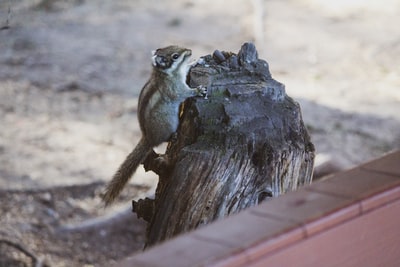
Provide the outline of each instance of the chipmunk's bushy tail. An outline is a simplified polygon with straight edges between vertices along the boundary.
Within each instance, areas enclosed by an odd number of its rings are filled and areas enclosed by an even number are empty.
[[[120,193],[123,189],[138,167],[143,161],[149,152],[151,152],[152,148],[146,141],[143,137],[131,153],[130,153],[114,175],[112,179],[108,184],[102,199],[106,206],[110,205]]]

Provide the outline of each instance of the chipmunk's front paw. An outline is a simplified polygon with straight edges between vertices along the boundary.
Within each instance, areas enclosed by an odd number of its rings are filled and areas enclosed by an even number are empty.
[[[207,87],[203,86],[204,85],[199,85],[196,89],[196,91],[199,96],[203,96],[205,100],[206,99],[208,98],[208,91]]]

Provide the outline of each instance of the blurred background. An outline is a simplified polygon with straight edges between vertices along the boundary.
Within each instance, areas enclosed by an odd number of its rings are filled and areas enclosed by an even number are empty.
[[[19,192],[36,190],[46,193],[49,188],[107,182],[141,136],[136,117],[137,96],[151,72],[150,51],[171,44],[192,48],[194,58],[213,53],[215,49],[237,52],[244,42],[253,41],[257,46],[259,57],[268,61],[273,78],[286,85],[287,94],[300,103],[305,121],[318,154],[317,164],[328,163],[338,169],[345,169],[380,156],[389,151],[400,148],[400,16],[400,2],[396,0],[233,0],[229,1],[191,0],[160,1],[150,0],[91,1],[79,0],[0,0],[0,187],[5,192]],[[105,212],[98,208],[99,199],[75,202],[71,196],[69,208],[79,206],[81,213],[63,217],[53,192],[49,195],[40,195],[39,199],[52,203],[53,225],[66,221],[76,221]],[[141,197],[154,191],[156,179],[140,170],[131,183],[143,189],[134,191],[136,197]],[[116,259],[126,254],[117,248],[109,258]],[[33,206],[20,220],[24,220],[39,207]],[[30,246],[41,253],[47,249],[34,246]],[[127,206],[132,195],[128,194],[123,206]],[[92,263],[100,259],[93,256]]]

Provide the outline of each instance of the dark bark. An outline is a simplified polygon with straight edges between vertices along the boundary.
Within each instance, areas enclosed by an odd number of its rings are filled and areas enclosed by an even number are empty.
[[[147,247],[156,243],[257,204],[264,200],[296,189],[300,186],[311,182],[314,159],[314,147],[303,123],[299,104],[286,95],[284,85],[271,78],[267,62],[258,59],[257,52],[253,44],[244,44],[238,54],[216,51],[211,55],[205,56],[202,62],[191,69],[189,77],[190,87],[201,85],[207,86],[209,94],[207,99],[198,97],[189,99],[184,103],[180,126],[175,139],[170,143],[166,153],[161,159],[154,154],[146,160],[145,167],[156,171],[160,177],[154,201],[134,202],[134,209],[138,215],[148,220]]]

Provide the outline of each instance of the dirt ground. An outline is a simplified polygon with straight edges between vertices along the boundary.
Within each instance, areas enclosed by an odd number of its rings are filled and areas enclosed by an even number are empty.
[[[305,121],[318,153],[317,164],[327,161],[340,168],[349,168],[400,147],[400,18],[400,3],[396,0],[365,0],[291,0],[213,1],[207,0],[147,1],[143,0],[97,1],[0,0],[0,266],[33,266],[32,259],[23,250],[50,266],[108,266],[143,247],[145,223],[129,215],[130,200],[153,194],[156,178],[140,169],[115,206],[105,210],[101,205],[99,195],[115,170],[140,137],[136,114],[137,97],[150,72],[150,51],[170,44],[177,44],[191,48],[195,57],[212,53],[216,49],[237,52],[244,41],[255,41],[260,57],[268,61],[273,77],[286,85],[287,93],[300,103]],[[85,225],[116,212],[123,212],[122,222],[86,231]]]

